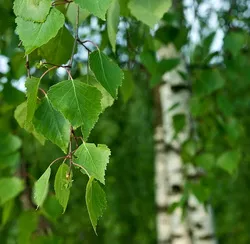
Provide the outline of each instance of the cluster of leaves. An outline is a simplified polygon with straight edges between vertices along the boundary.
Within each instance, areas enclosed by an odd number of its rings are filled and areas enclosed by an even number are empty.
[[[13,70],[18,61],[24,63],[23,57],[25,54],[28,77],[25,83],[27,100],[23,101],[23,95],[11,86],[9,87],[18,94],[15,104],[12,108],[19,104],[14,111],[15,118],[21,128],[32,134],[43,146],[48,139],[57,146],[67,155],[54,159],[35,184],[33,191],[33,201],[39,208],[43,205],[49,191],[49,181],[51,174],[51,166],[59,160],[64,162],[58,167],[55,177],[54,188],[57,200],[65,211],[68,203],[73,179],[73,169],[75,168],[89,177],[86,189],[86,204],[93,228],[96,230],[97,221],[106,207],[106,200],[104,191],[98,182],[105,184],[104,178],[106,167],[109,161],[110,151],[106,145],[97,145],[87,142],[90,133],[102,112],[117,98],[118,88],[122,85],[123,76],[125,76],[125,85],[121,91],[125,101],[131,94],[131,87],[129,83],[131,76],[129,72],[123,71],[92,42],[87,40],[81,41],[78,35],[78,30],[80,19],[92,14],[104,21],[107,15],[107,33],[113,51],[116,52],[116,33],[121,14],[126,16],[130,13],[139,20],[152,27],[158,22],[171,5],[171,1],[148,1],[147,5],[138,0],[124,1],[109,0],[103,1],[53,1],[48,0],[36,1],[27,1],[15,0],[13,5],[17,33],[21,42],[19,46],[24,46],[24,51],[17,52],[13,61]],[[71,69],[73,65],[73,58],[75,47],[78,42],[88,50],[88,76],[73,75],[77,78],[72,78]],[[4,186],[10,186],[2,190],[1,205],[15,198],[26,187],[23,181],[16,177],[3,178]],[[7,144],[11,150],[5,149],[0,156],[10,158],[11,163],[6,165],[18,165],[20,158],[18,150],[21,146],[20,138],[5,133],[3,143]],[[44,76],[50,71],[60,67],[64,68],[68,73],[69,80],[63,80],[52,86],[44,84]],[[92,51],[85,46],[87,42],[94,44],[96,50]],[[20,78],[24,71],[23,66],[16,74],[16,78]],[[6,204],[6,222],[11,210]],[[75,36],[70,35],[72,30],[68,23],[75,27]],[[52,66],[39,76],[40,70]],[[34,65],[37,59],[42,59],[39,65]],[[14,188],[16,192],[10,192],[8,188]],[[36,73],[36,76],[30,76],[30,73]],[[3,88],[7,93],[7,85]],[[76,21],[72,18],[76,15]]]

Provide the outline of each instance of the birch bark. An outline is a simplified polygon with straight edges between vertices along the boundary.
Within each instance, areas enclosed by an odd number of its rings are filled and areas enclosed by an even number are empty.
[[[172,214],[167,214],[167,209],[172,203],[180,201],[183,195],[183,191],[186,179],[191,174],[196,174],[197,170],[193,167],[192,170],[188,170],[182,161],[180,153],[182,144],[189,138],[191,126],[190,120],[189,103],[190,94],[187,82],[182,77],[179,72],[186,72],[183,62],[177,68],[167,73],[163,77],[163,83],[159,88],[159,96],[162,121],[157,126],[155,132],[155,150],[156,154],[155,161],[156,202],[158,208],[157,217],[157,222],[158,244],[168,244],[216,244],[213,225],[212,214],[212,210],[210,206],[206,209],[192,194],[187,202],[188,206],[187,215],[183,220],[181,208],[177,208]],[[177,114],[184,114],[186,119],[185,128],[176,136],[173,124],[173,116]],[[174,58],[179,57],[173,45],[161,48],[158,52],[159,59],[165,58]]]

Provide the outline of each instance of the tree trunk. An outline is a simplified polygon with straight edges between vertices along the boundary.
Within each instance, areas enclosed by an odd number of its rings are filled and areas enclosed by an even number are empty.
[[[185,170],[180,153],[182,144],[189,138],[191,125],[189,108],[188,106],[190,95],[187,82],[179,75],[179,71],[185,72],[185,66],[181,63],[177,68],[167,73],[163,77],[164,83],[158,88],[158,107],[161,111],[161,118],[158,122],[155,132],[155,150],[156,154],[155,161],[156,203],[158,211],[157,214],[157,235],[159,244],[192,244],[212,244],[216,243],[213,226],[212,215],[212,211],[210,206],[206,209],[193,195],[188,198],[187,202],[188,206],[187,211],[187,215],[183,219],[181,207],[176,208],[170,215],[167,211],[170,205],[181,200],[186,178],[190,176],[184,174]],[[181,114],[185,115],[186,121],[184,129],[176,136],[173,124],[173,116],[177,114]],[[171,45],[161,48],[158,52],[159,58],[174,58],[178,57],[174,47]],[[191,171],[187,170],[191,174],[196,174],[197,170],[193,167]]]

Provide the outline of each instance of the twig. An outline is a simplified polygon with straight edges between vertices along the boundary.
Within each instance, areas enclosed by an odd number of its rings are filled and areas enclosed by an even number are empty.
[[[27,54],[26,57],[26,64],[25,64],[27,71],[27,75],[30,79],[31,76],[30,71],[29,59],[29,57]]]
[[[89,40],[81,41],[78,37],[78,40],[77,41],[86,48],[86,51],[87,49],[90,53],[92,51],[83,44],[90,42],[88,43],[91,43],[93,45],[99,50],[99,49],[98,45],[93,42],[94,41]]]
[[[58,68],[58,66],[54,66],[50,68],[44,72],[40,78],[40,80],[49,72],[54,69]]]
[[[79,6],[77,7],[76,20],[76,27],[75,34],[75,38],[72,51],[71,57],[68,66],[69,64],[70,68],[68,68],[68,71],[71,73],[71,69],[73,62],[73,57],[75,52],[76,44],[78,39],[78,35],[79,21]],[[71,74],[70,75],[69,73],[69,79],[71,76]]]

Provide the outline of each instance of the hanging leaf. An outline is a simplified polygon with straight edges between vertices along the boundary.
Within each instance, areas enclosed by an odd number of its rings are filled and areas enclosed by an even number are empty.
[[[72,182],[72,170],[68,176],[69,172],[69,166],[64,163],[62,163],[58,169],[58,170],[55,177],[54,187],[56,195],[56,197],[63,208],[63,212],[65,212],[68,202],[70,193],[70,189]]]
[[[14,116],[20,127],[25,129],[27,132],[32,133],[35,138],[43,145],[44,145],[46,139],[40,134],[36,131],[32,123],[32,122],[27,123],[26,119],[27,115],[27,102],[23,102],[17,107],[14,113]]]
[[[13,135],[8,133],[0,132],[0,139],[1,137],[0,144],[0,155],[7,155],[12,153],[16,151],[21,147],[22,143],[19,137]]]
[[[102,85],[112,96],[114,98],[116,98],[117,94],[117,90],[120,85],[121,87],[123,77],[123,73],[119,66],[110,59],[103,53],[98,50],[96,50],[90,54],[89,61],[91,70],[92,70],[96,78]]]
[[[132,14],[133,15],[139,20],[146,24],[152,28],[153,28],[156,23],[162,18],[163,14],[167,12],[171,5],[171,0],[157,0],[159,1],[151,0],[147,0],[146,2],[143,0],[131,0],[128,5],[129,8]]]
[[[16,18],[17,27],[16,30],[24,46],[27,55],[33,51],[37,48],[45,44],[51,39],[56,36],[59,30],[64,24],[64,15],[58,10],[54,8],[52,8],[45,22],[43,23],[37,23],[30,21],[24,20],[23,18],[19,17]]]
[[[76,151],[74,155],[76,156],[75,163],[79,164],[80,165],[85,169],[87,174],[94,177],[102,183],[105,184],[105,179],[104,179],[106,167],[109,161],[109,157],[111,153],[109,149],[106,145],[100,144],[96,147],[96,145],[92,143],[83,143]]]
[[[13,9],[16,16],[18,16],[26,20],[28,20],[36,22],[43,22],[45,21],[47,16],[49,13],[51,6],[51,0],[41,0],[37,1],[31,0],[15,0],[14,3]]]
[[[49,167],[48,167],[41,177],[35,182],[34,189],[34,201],[38,208],[39,207],[43,204],[43,203],[45,199],[47,196],[49,188],[49,180],[51,172],[51,168]]]
[[[4,178],[1,178],[0,181],[0,205],[2,205],[10,200],[14,198],[21,193],[24,189],[24,185],[22,180],[16,177],[8,177]]]
[[[122,71],[124,72],[124,80],[122,85],[120,89],[123,99],[125,103],[132,97],[134,90],[134,86],[135,88],[133,77],[130,71],[126,70]]]
[[[104,210],[106,209],[107,205],[106,197],[105,193],[98,183],[99,182],[95,181],[93,177],[91,177],[88,182],[86,189],[86,203],[90,219],[95,232],[96,234],[96,228],[98,219],[102,216]]]
[[[112,106],[113,102],[114,104],[114,100],[113,98],[102,85],[98,82],[94,76],[90,75],[86,75],[86,76],[81,77],[81,80],[87,84],[94,86],[101,92],[102,96],[101,102],[102,112],[108,107]]]
[[[68,5],[66,15],[67,18],[74,28],[76,27],[76,14],[78,6],[76,3],[72,2]],[[79,11],[79,23],[81,23],[91,14],[88,11],[80,8]]]
[[[241,158],[241,154],[237,151],[227,151],[229,152],[225,152],[218,158],[217,163],[218,166],[226,171],[230,174],[233,174],[235,171],[236,170]]]
[[[26,122],[29,123],[32,121],[36,109],[37,99],[37,94],[40,82],[40,79],[35,77],[30,77],[32,78],[27,78],[25,84],[27,91],[27,113]]]
[[[41,56],[45,58],[47,62],[60,65],[66,63],[70,58],[72,50],[68,47],[72,47],[74,43],[74,40],[68,29],[64,27],[59,30],[59,31],[56,36],[52,39],[46,44],[41,47]]]
[[[120,13],[120,6],[118,0],[113,0],[108,10],[107,15],[107,28],[109,40],[112,47],[112,51],[115,52],[116,48],[116,35],[118,28]]]
[[[105,16],[108,9],[112,1],[113,0],[74,0],[80,7],[86,10],[92,14],[104,20],[105,20]]]
[[[82,125],[83,130],[83,134],[85,139],[87,138],[91,130],[94,126],[98,119],[99,115],[102,111],[101,104],[101,94],[99,90],[94,87],[87,85],[82,82],[78,80],[67,80],[59,83],[51,87],[48,93],[48,95],[54,107],[58,110],[69,120],[72,125],[74,129]]]
[[[68,146],[70,139],[70,123],[65,119],[61,113],[54,109],[50,101],[46,95],[42,100],[41,103],[37,109],[34,116],[33,123],[36,131],[60,147],[63,151],[65,154],[67,151]]]

